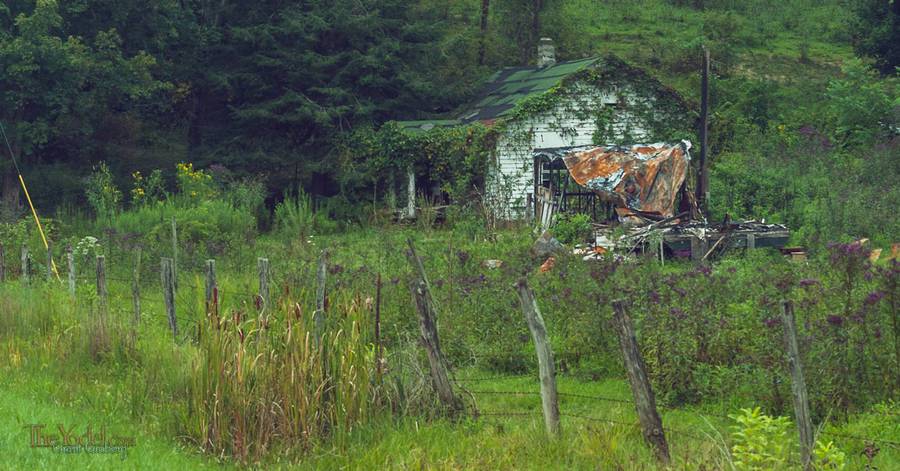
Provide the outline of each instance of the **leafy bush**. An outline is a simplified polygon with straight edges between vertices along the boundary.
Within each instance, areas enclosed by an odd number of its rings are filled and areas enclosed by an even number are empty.
[[[109,168],[105,162],[101,162],[98,166],[94,168],[94,172],[88,179],[85,191],[89,203],[93,208],[98,219],[103,219],[107,221],[111,221],[119,209],[119,205],[122,198],[122,193],[114,184],[112,175]]]
[[[566,244],[580,243],[586,241],[592,234],[591,218],[586,214],[560,214],[555,224],[553,232],[557,239]]]
[[[305,241],[315,233],[328,233],[334,231],[338,226],[321,212],[315,210],[311,197],[299,186],[296,193],[288,192],[283,201],[276,206],[274,216],[277,230],[290,238]]]
[[[753,409],[745,408],[738,414],[729,416],[737,422],[733,427],[732,439],[734,443],[731,449],[734,460],[735,467],[740,470],[760,470],[781,469],[785,467],[789,459],[788,432],[790,421],[785,417],[774,418],[762,413],[759,407]]]

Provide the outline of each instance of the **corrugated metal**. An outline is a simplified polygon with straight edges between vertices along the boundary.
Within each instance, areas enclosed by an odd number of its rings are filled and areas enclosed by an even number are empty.
[[[689,149],[691,145],[688,140],[675,145],[665,144],[635,145],[630,147],[597,147],[570,153],[562,158],[572,178],[580,185],[611,199],[620,201],[622,206],[646,212],[655,212],[667,217],[674,215],[674,204],[679,190],[686,177],[690,159]]]

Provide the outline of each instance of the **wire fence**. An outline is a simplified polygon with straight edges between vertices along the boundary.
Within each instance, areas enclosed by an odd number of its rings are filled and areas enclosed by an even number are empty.
[[[693,441],[725,446],[730,449],[728,428],[736,426],[736,420],[728,415],[705,412],[697,412],[674,407],[658,406],[662,411],[691,416],[695,419],[704,421],[709,428],[709,433],[705,435],[675,427],[663,426],[666,437],[683,438]],[[465,388],[465,383],[490,381],[494,382],[526,379],[536,382],[536,378],[528,376],[505,376],[498,376],[456,379],[455,381],[463,391],[476,397],[481,396],[540,397],[541,393],[537,391],[471,389]],[[592,423],[601,423],[639,430],[640,426],[636,416],[632,422],[625,421],[620,418],[597,416],[596,413],[590,415],[568,411],[560,411],[560,416],[576,419]],[[873,436],[862,436],[825,430],[821,430],[818,435],[823,436],[860,441],[867,447],[874,445],[886,446],[900,451],[900,442]],[[557,391],[558,397],[605,402],[634,406],[634,400],[594,394],[587,394],[562,391]],[[490,409],[488,410],[478,410],[478,415],[488,417],[523,417],[542,418],[542,412],[538,410],[510,410]],[[726,427],[715,426],[706,419],[710,417],[727,421]],[[791,457],[789,463],[797,465],[801,464],[799,459]]]

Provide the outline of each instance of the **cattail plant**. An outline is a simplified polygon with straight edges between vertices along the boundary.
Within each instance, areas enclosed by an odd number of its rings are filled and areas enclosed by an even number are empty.
[[[285,301],[279,302],[265,325],[263,319],[234,308],[229,315],[211,311],[198,330],[199,351],[195,363],[189,406],[189,434],[199,442],[205,451],[222,456],[230,456],[241,462],[257,460],[270,450],[295,447],[303,451],[322,441],[350,431],[369,420],[381,410],[379,392],[374,381],[374,353],[365,310],[349,298],[333,299],[330,306],[328,327],[320,340],[315,337],[311,316],[304,316],[300,303]]]

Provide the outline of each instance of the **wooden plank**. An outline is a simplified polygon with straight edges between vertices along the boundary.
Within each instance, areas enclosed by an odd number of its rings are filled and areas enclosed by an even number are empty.
[[[798,345],[795,320],[791,301],[783,301],[783,318],[785,346],[792,379],[791,387],[795,414],[795,421],[797,425],[799,435],[801,456],[801,464],[805,471],[813,470],[811,458],[814,442],[813,427],[809,408],[807,390],[803,374]]]
[[[538,361],[543,414],[545,419],[545,424],[548,435],[555,437],[560,433],[560,418],[554,360],[552,350],[548,340],[546,328],[532,291],[528,286],[526,280],[522,277],[515,286],[518,292],[521,308],[533,337]]]
[[[407,239],[408,249],[406,253],[407,258],[413,269],[413,279],[410,286],[419,319],[421,342],[428,356],[433,387],[442,403],[451,415],[456,415],[463,411],[462,401],[455,394],[451,383],[449,379],[448,364],[441,350],[437,326],[437,319],[436,306],[430,291],[430,287],[421,258],[417,255],[412,239]]]
[[[632,320],[625,311],[623,300],[613,301],[614,313],[614,319],[616,324],[626,370],[644,437],[654,451],[658,460],[666,466],[670,461],[669,451],[661,419],[657,410],[655,398],[637,341]]]

